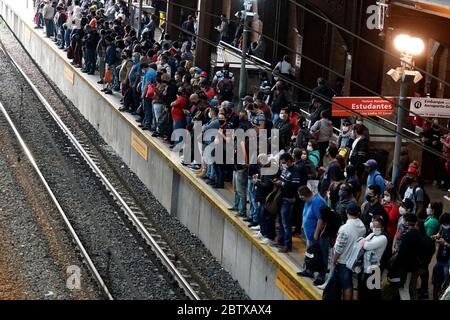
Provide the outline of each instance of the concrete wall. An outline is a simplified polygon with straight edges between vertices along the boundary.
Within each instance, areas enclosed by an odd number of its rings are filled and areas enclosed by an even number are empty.
[[[110,97],[106,97],[99,92],[97,86],[78,70],[72,67],[62,51],[41,36],[42,31],[33,30],[31,23],[32,12],[26,10],[24,2],[0,0],[1,14],[33,58],[96,129],[110,146],[121,156],[123,160],[140,178],[170,214],[175,215],[189,230],[200,238],[205,245],[223,266],[240,284],[252,299],[284,299],[288,297],[275,285],[277,270],[282,272],[293,282],[287,284],[295,287],[302,298],[316,299],[320,296],[303,282],[305,281],[295,275],[295,269],[287,263],[279,260],[274,253],[256,241],[249,230],[239,225],[239,220],[227,210],[227,204],[213,193],[207,191],[195,177],[184,167],[178,163],[171,161],[168,149],[159,142],[137,128],[136,123],[131,116],[118,112],[118,107]],[[147,161],[131,145],[132,132],[148,147]],[[13,6],[24,17],[16,16],[6,4]]]

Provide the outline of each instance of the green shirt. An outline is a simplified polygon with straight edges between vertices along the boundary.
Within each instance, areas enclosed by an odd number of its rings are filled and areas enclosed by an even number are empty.
[[[440,226],[440,224],[438,220],[433,216],[428,216],[424,223],[425,229],[427,236],[430,236],[435,235],[438,233]]]

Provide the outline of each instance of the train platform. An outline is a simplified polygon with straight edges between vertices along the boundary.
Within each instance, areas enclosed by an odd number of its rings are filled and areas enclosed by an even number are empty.
[[[58,86],[102,136],[106,141],[138,176],[170,214],[175,215],[193,234],[197,235],[227,271],[233,276],[252,299],[321,299],[321,291],[315,287],[310,279],[300,277],[296,274],[302,269],[305,246],[304,239],[294,237],[293,252],[285,254],[279,253],[277,248],[261,244],[243,220],[227,209],[232,206],[234,197],[230,186],[221,190],[213,189],[186,167],[181,164],[165,143],[139,128],[134,115],[120,112],[120,94],[106,95],[101,92],[102,85],[97,84],[98,76],[87,75],[71,65],[64,51],[58,49],[54,43],[43,35],[42,30],[34,29],[32,24],[33,8],[31,0],[21,2],[0,0],[1,13],[19,40],[36,62]]]

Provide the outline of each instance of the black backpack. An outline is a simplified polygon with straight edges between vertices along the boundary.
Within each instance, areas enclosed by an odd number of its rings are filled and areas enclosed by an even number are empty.
[[[425,189],[422,185],[419,185],[415,187],[413,191],[413,197],[415,204],[416,202],[416,191],[419,187],[420,188],[423,190],[424,197],[423,204],[423,208],[426,209],[430,203],[431,202],[430,198]]]

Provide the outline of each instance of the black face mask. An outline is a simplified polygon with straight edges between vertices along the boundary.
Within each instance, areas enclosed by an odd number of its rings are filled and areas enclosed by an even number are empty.
[[[369,195],[366,195],[366,200],[370,203],[374,202],[373,201],[373,197]]]
[[[226,121],[224,120],[219,120],[220,125],[222,126],[226,124]]]

